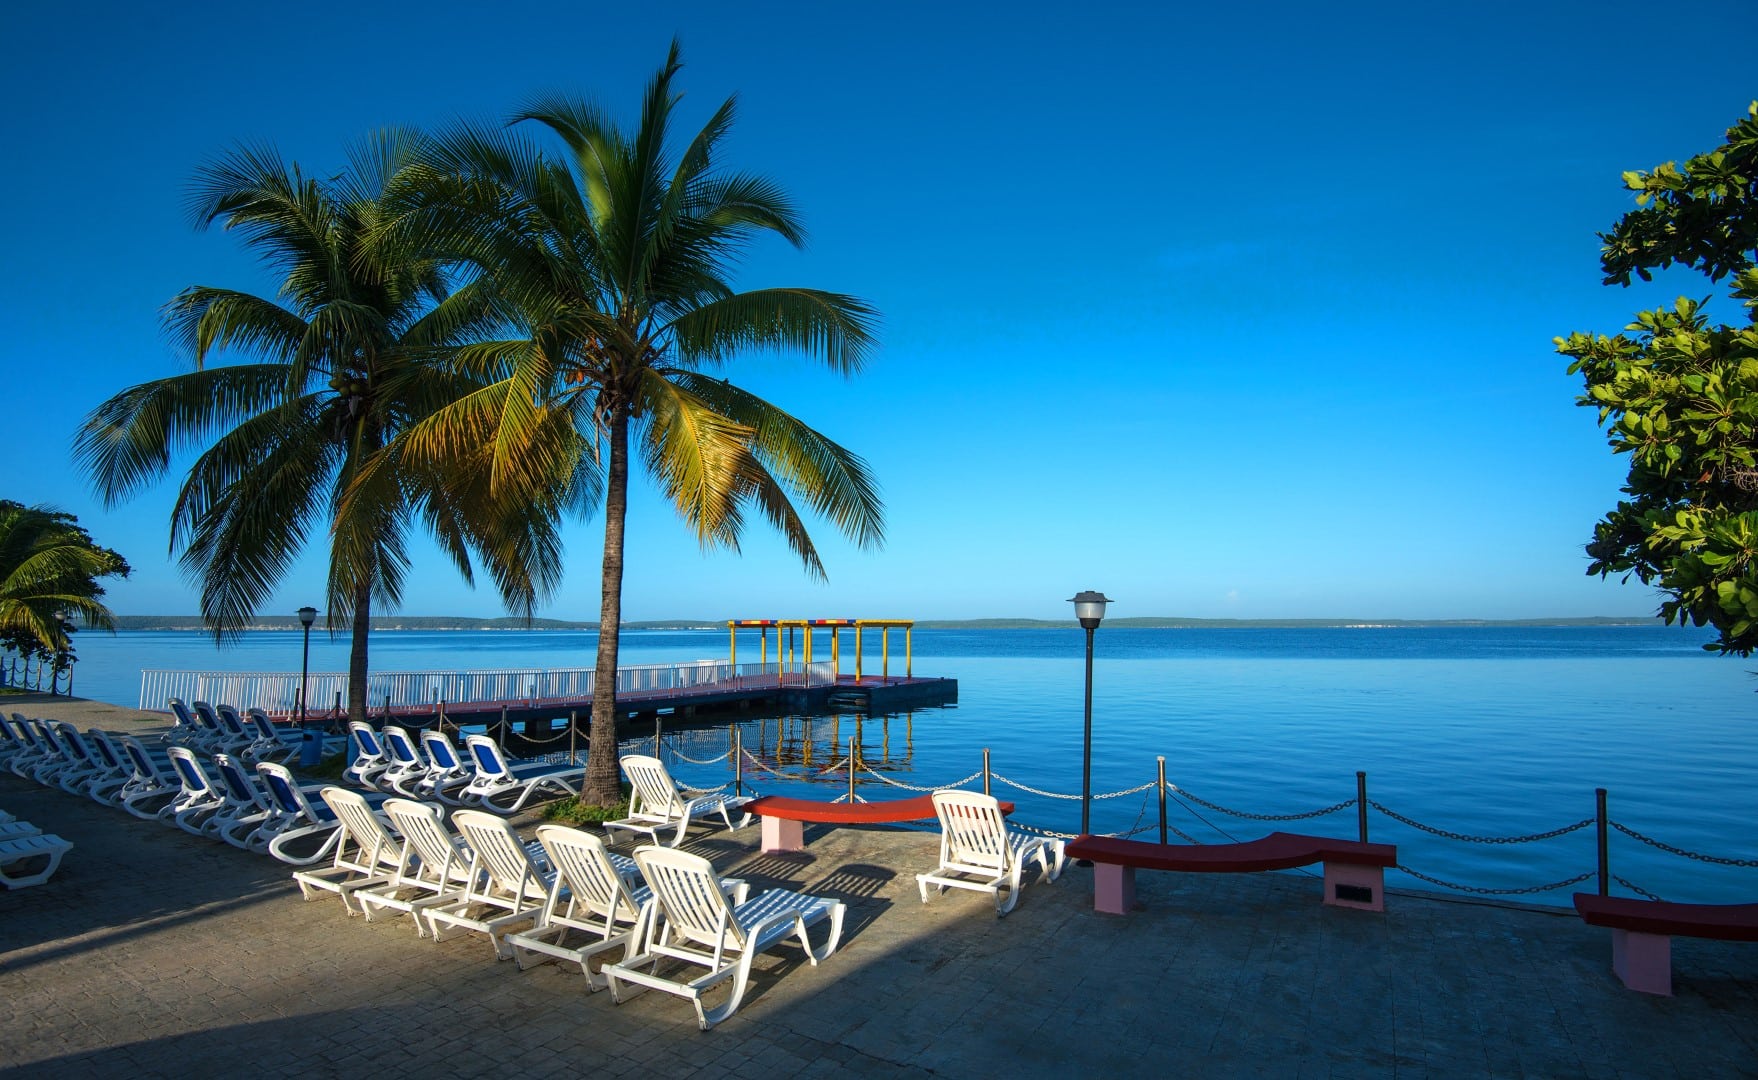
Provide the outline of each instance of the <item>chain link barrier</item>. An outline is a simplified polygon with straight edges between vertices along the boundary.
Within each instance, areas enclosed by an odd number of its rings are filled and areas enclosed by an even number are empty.
[[[1078,801],[1083,797],[1077,794],[1062,794],[1034,788],[1012,780],[997,772],[990,772],[993,779],[1021,791],[1042,797],[1054,799]],[[1138,793],[1158,786],[1159,782],[1155,780],[1135,787],[1107,793],[1095,794],[1091,797],[1093,801],[1112,799]],[[976,776],[982,776],[980,771]]]
[[[1752,868],[1758,866],[1758,859],[1740,859],[1712,856],[1686,850],[1651,838],[1614,820],[1608,822],[1613,828],[1626,835],[1643,843],[1673,855],[1717,865]]]
[[[670,748],[673,755],[678,759],[693,765],[702,766],[707,766],[730,760],[731,754],[731,749],[716,757],[704,760],[698,760],[685,755],[674,746]]]
[[[1284,814],[1262,814],[1246,812],[1228,808],[1204,799],[1176,785],[1168,784],[1168,790],[1176,792],[1182,796],[1207,808],[1230,816],[1259,821],[1290,821],[1310,819],[1332,814],[1356,805],[1357,799],[1352,798],[1315,811]]]
[[[1619,884],[1650,901],[1663,902],[1661,897],[1616,874],[1611,877]]]
[[[1589,817],[1569,825],[1544,832],[1521,836],[1504,837],[1478,836],[1440,829],[1414,820],[1389,809],[1375,800],[1369,799],[1369,805],[1388,817],[1424,832],[1444,838],[1464,842],[1495,845],[1521,844],[1545,840],[1568,834],[1594,825],[1597,819]]]
[[[928,787],[907,784],[873,770],[862,762],[860,771],[886,784],[905,790],[926,793],[954,788],[961,788],[982,776],[981,770],[950,784]]]
[[[1596,876],[1592,870],[1561,881],[1539,885],[1517,888],[1490,888],[1458,884],[1424,874],[1399,863],[1396,869],[1428,883],[1468,894],[1504,896],[1526,895],[1566,888]]]

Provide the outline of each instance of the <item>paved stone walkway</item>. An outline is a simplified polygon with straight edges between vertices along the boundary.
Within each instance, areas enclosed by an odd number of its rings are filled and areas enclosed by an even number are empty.
[[[985,897],[954,891],[922,905],[912,875],[934,863],[934,836],[894,830],[807,828],[808,851],[784,857],[756,852],[757,829],[710,833],[688,845],[744,879],[841,897],[851,905],[842,950],[815,969],[787,949],[759,959],[745,1007],[711,1032],[699,1032],[687,1002],[652,993],[618,1007],[554,964],[521,973],[476,935],[436,944],[416,937],[408,920],[349,920],[335,899],[303,903],[284,866],[0,773],[0,806],[76,843],[51,884],[0,895],[0,997],[8,1008],[0,1067],[17,1076],[385,1075],[539,1077],[569,1075],[891,1076],[1642,1077],[1758,1076],[1758,948],[1677,940],[1674,999],[1625,992],[1609,971],[1609,938],[1566,914],[1393,893],[1384,916],[1321,906],[1317,880],[1299,875],[1140,875],[1141,912],[1120,919],[1091,912],[1091,872],[1072,867],[1059,883],[1028,887],[1015,913],[999,921]],[[28,711],[88,721],[81,708],[34,703]]]

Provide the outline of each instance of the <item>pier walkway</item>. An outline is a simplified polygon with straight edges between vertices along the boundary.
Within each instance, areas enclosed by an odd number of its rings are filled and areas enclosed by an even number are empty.
[[[311,1075],[728,1076],[736,1077],[1173,1075],[1207,1077],[1738,1077],[1758,1074],[1758,948],[1682,939],[1675,943],[1675,998],[1629,993],[1611,975],[1609,939],[1565,909],[1492,906],[1394,890],[1384,916],[1317,905],[1314,880],[1295,874],[1144,876],[1137,889],[1144,909],[1120,919],[1091,911],[1091,871],[1071,867],[1057,884],[1028,886],[1013,914],[999,921],[987,899],[953,892],[922,905],[912,876],[935,863],[934,835],[889,829],[807,827],[804,852],[763,856],[755,826],[687,845],[758,888],[777,885],[843,898],[850,906],[842,949],[816,969],[783,952],[759,958],[745,1007],[714,1031],[701,1033],[688,1006],[653,993],[619,1006],[555,965],[520,973],[473,935],[438,944],[416,938],[406,920],[348,920],[334,900],[302,903],[281,864],[0,774],[0,805],[76,843],[53,883],[0,896],[0,974],[10,1014],[0,1060],[8,1076],[261,1074]],[[13,699],[6,708],[122,729],[141,714],[85,702]]]

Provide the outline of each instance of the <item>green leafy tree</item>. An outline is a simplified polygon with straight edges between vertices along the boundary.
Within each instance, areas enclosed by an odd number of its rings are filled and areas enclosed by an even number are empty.
[[[1624,499],[1597,524],[1588,550],[1591,574],[1632,576],[1666,595],[1660,610],[1668,622],[1714,626],[1720,635],[1710,649],[1748,657],[1758,645],[1758,268],[1758,106],[1755,101],[1744,119],[1728,130],[1725,145],[1686,161],[1623,175],[1639,205],[1602,236],[1605,281],[1628,286],[1632,274],[1651,281],[1651,271],[1676,265],[1697,269],[1712,282],[1727,281],[1730,296],[1747,308],[1744,325],[1713,324],[1702,302],[1680,297],[1671,307],[1641,312],[1623,333],[1612,336],[1575,333],[1555,341],[1586,385],[1579,403],[1597,409],[1611,448],[1631,459]]]
[[[736,548],[746,514],[753,509],[777,527],[812,575],[824,572],[799,504],[865,546],[882,540],[882,507],[863,460],[776,406],[716,376],[728,360],[753,349],[802,351],[845,375],[859,370],[872,347],[876,312],[855,297],[805,288],[734,289],[728,278],[738,257],[756,237],[773,234],[799,247],[805,234],[785,193],[766,178],[715,168],[714,157],[734,120],[731,98],[680,148],[671,143],[679,53],[676,43],[646,90],[638,129],[626,134],[595,106],[563,98],[536,99],[506,127],[467,124],[439,137],[428,169],[408,191],[393,235],[461,261],[493,290],[510,331],[503,339],[469,345],[458,354],[465,371],[493,385],[412,428],[393,451],[438,459],[482,445],[492,446],[496,497],[551,500],[583,512],[603,507],[600,621],[588,767],[581,798],[603,806],[618,801],[615,694],[631,449],[705,547]],[[561,145],[548,150],[523,137],[522,122],[545,128]]]
[[[48,663],[59,673],[76,657],[72,637],[77,628],[76,619],[87,626],[113,630],[113,615],[100,599],[105,593],[101,579],[127,576],[131,569],[120,553],[96,544],[74,516],[43,506],[31,506],[0,499],[0,649]]]
[[[316,180],[264,149],[241,148],[200,169],[189,206],[198,229],[220,221],[281,277],[276,299],[208,285],[187,288],[166,307],[166,328],[193,360],[193,370],[124,389],[90,413],[74,449],[107,504],[128,498],[169,471],[175,450],[202,447],[178,493],[171,520],[171,549],[200,590],[201,615],[221,642],[240,632],[279,584],[310,537],[328,534],[327,618],[331,629],[352,625],[349,713],[365,717],[370,609],[400,602],[407,568],[406,541],[412,522],[422,520],[468,580],[474,554],[482,556],[509,606],[526,614],[551,583],[526,576],[522,545],[542,542],[558,517],[538,503],[496,518],[483,454],[453,456],[445,473],[411,464],[362,498],[344,499],[378,451],[412,422],[480,388],[449,364],[451,346],[495,322],[494,311],[474,285],[451,289],[442,262],[387,245],[365,243],[380,214],[379,199],[420,146],[418,135],[388,130],[352,149],[347,173]],[[213,365],[216,354],[230,351],[256,361]]]

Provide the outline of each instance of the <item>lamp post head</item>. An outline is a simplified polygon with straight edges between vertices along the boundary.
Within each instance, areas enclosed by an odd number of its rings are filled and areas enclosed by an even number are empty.
[[[302,626],[308,630],[314,623],[318,612],[314,607],[308,606],[299,608],[297,613]]]
[[[1089,630],[1096,629],[1104,617],[1106,605],[1111,601],[1100,592],[1091,590],[1078,593],[1070,599],[1075,605],[1077,619],[1082,627]]]

